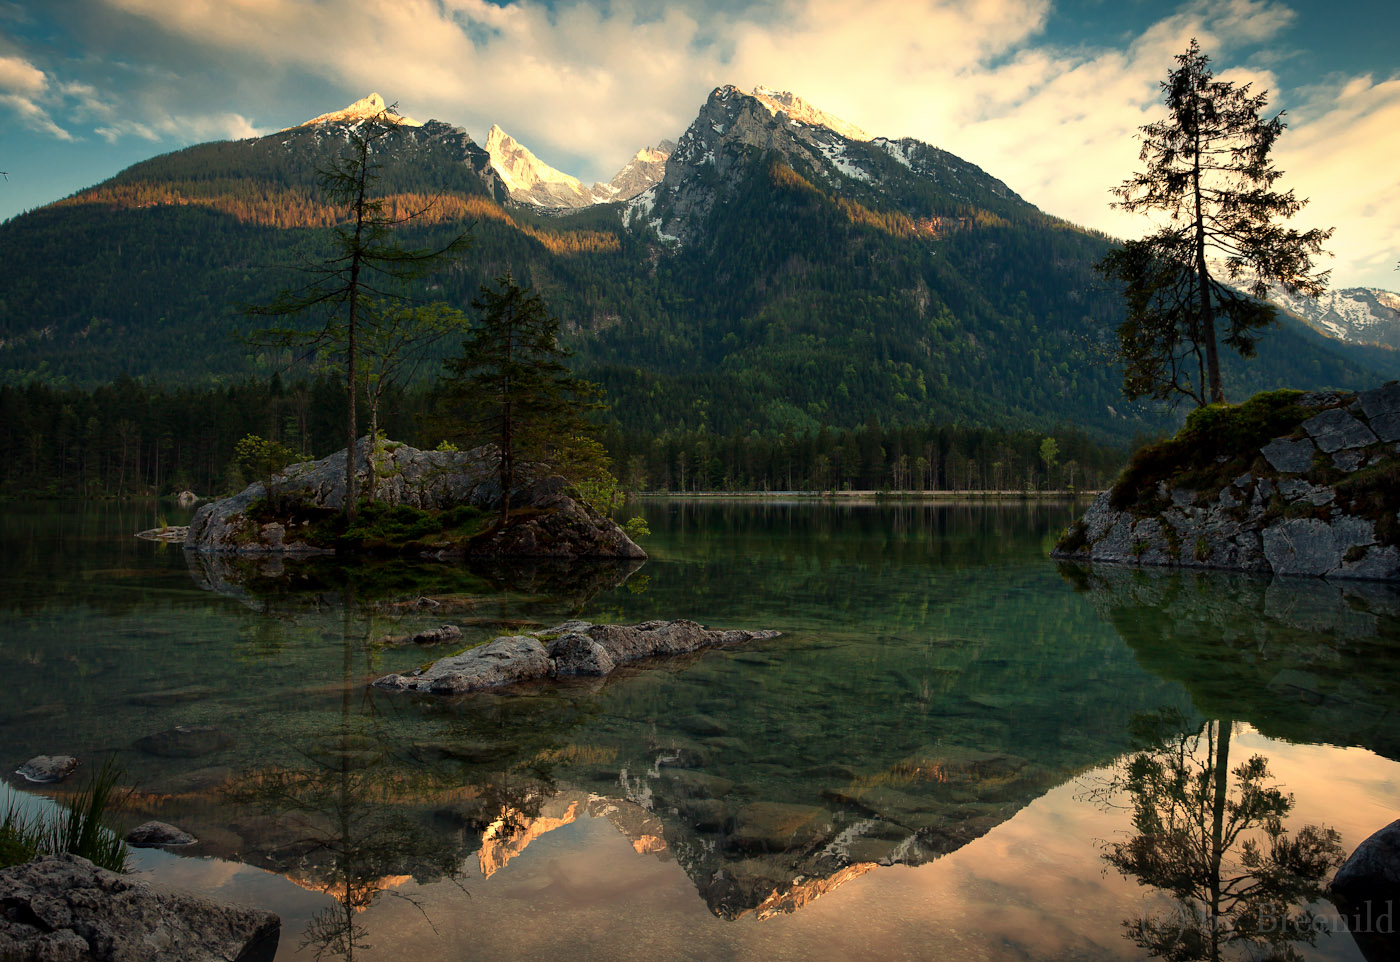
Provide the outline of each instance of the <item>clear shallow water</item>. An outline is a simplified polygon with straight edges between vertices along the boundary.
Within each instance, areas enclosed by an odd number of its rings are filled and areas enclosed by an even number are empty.
[[[8,683],[0,723],[8,769],[36,753],[115,754],[136,787],[129,822],[157,816],[194,832],[202,843],[180,854],[143,853],[138,867],[157,881],[278,910],[285,920],[279,958],[312,958],[319,948],[366,959],[805,958],[1138,959],[1150,955],[1124,937],[1123,921],[1175,911],[1170,897],[1105,862],[1106,845],[1131,838],[1133,795],[1120,782],[1147,720],[1167,718],[1154,744],[1188,745],[1204,760],[1228,730],[1231,767],[1258,753],[1294,801],[1286,826],[1331,825],[1346,850],[1395,817],[1400,787],[1400,720],[1393,711],[1400,677],[1400,603],[1392,589],[1199,574],[1063,569],[1044,559],[1050,540],[1075,514],[1070,506],[789,505],[649,503],[651,560],[639,568],[465,569],[409,564],[287,566],[283,572],[192,561],[182,551],[130,538],[151,523],[152,510],[4,505],[0,664]],[[446,622],[461,625],[470,640],[572,617],[615,622],[688,616],[715,626],[778,627],[783,638],[563,686],[445,701],[374,692],[364,682],[436,656],[377,644],[380,638]],[[1361,959],[1327,907],[1309,959]],[[146,737],[190,725],[193,734]]]

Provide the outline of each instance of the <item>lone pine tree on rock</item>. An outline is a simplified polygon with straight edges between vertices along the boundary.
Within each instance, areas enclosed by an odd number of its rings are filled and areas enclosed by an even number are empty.
[[[570,353],[558,343],[558,322],[539,295],[520,287],[509,272],[483,288],[472,306],[479,314],[475,325],[464,340],[460,356],[447,361],[441,392],[450,432],[472,444],[494,444],[499,455],[500,525],[504,526],[511,507],[511,493],[523,462],[557,471],[576,483],[605,474],[609,464],[600,446],[586,435],[592,428],[584,413],[600,408],[597,386],[573,376],[564,362]]]
[[[1289,292],[1315,296],[1324,290],[1328,272],[1315,272],[1311,263],[1333,231],[1315,229],[1304,232],[1282,226],[1307,203],[1273,187],[1280,175],[1268,155],[1285,127],[1281,114],[1263,120],[1268,94],[1250,94],[1250,85],[1214,80],[1207,58],[1193,39],[1162,86],[1169,117],[1143,127],[1140,158],[1147,166],[1112,191],[1119,199],[1113,206],[1127,211],[1166,214],[1166,225],[1154,233],[1113,250],[1097,265],[1102,275],[1122,283],[1128,316],[1119,328],[1119,358],[1125,362],[1123,389],[1126,397],[1165,400],[1188,396],[1200,406],[1225,400],[1218,355],[1219,339],[1245,357],[1253,357],[1260,330],[1274,321],[1274,309],[1262,300],[1273,283]]]

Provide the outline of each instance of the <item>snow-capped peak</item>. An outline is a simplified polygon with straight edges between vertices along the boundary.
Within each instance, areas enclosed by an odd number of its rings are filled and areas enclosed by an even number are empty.
[[[422,126],[421,122],[399,114],[397,110],[388,107],[380,94],[374,92],[341,110],[320,115],[297,126],[303,127],[323,123],[358,121],[376,118],[408,126]]]
[[[540,160],[527,148],[515,140],[498,125],[492,125],[487,136],[485,146],[494,168],[513,198],[545,206],[581,206],[591,202],[591,192],[576,178],[552,167]]]
[[[785,113],[793,120],[809,125],[825,127],[850,140],[868,141],[873,139],[871,135],[860,128],[814,106],[789,91],[777,91],[761,85],[753,89],[752,96],[764,104],[772,114]]]

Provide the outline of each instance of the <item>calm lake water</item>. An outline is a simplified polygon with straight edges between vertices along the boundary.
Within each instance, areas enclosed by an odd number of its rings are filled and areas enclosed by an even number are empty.
[[[1211,837],[1215,776],[1265,758],[1268,772],[1227,776],[1232,803],[1279,787],[1282,830],[1348,851],[1400,810],[1400,594],[1385,586],[1060,566],[1046,559],[1051,540],[1078,512],[1072,505],[848,505],[648,502],[650,560],[640,566],[462,567],[412,563],[263,565],[203,559],[131,536],[154,522],[154,507],[0,505],[0,744],[7,773],[33,754],[73,753],[90,769],[113,755],[133,787],[122,824],[161,818],[201,839],[184,851],[140,851],[134,866],[154,882],[276,910],[284,920],[278,959],[451,960],[1146,959],[1183,937],[1192,908],[1169,883],[1210,886],[1211,865],[1191,861],[1189,843],[1147,859],[1139,829],[1150,815],[1185,840]],[[446,653],[385,644],[383,638],[451,622],[472,642],[578,617],[597,622],[689,617],[717,627],[779,628],[781,639],[621,670],[607,679],[448,700],[374,691],[367,681]],[[1316,903],[1304,959],[1364,958],[1329,903]],[[1310,906],[1242,903],[1269,936]],[[1227,878],[1266,825],[1245,825],[1219,870]],[[34,807],[49,804],[14,779],[1,792]],[[1251,946],[1233,944],[1221,957],[1246,958]]]

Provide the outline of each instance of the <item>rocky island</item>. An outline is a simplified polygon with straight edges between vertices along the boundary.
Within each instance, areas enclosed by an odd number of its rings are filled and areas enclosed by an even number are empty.
[[[1227,569],[1251,572],[1377,580],[1400,580],[1400,382],[1358,393],[1278,391],[1258,395],[1239,405],[1209,405],[1192,413],[1176,437],[1140,449],[1114,485],[1096,499],[1086,513],[1061,536],[1051,556],[1059,559],[1123,564]]]
[[[778,637],[780,632],[768,630],[713,630],[689,620],[643,622],[632,626],[571,621],[540,632],[498,637],[482,645],[442,659],[409,674],[390,674],[372,683],[380,689],[448,694],[458,694],[559,677],[607,675],[626,662]]]
[[[512,513],[503,527],[493,523],[502,498],[494,449],[486,447],[465,451],[424,451],[391,440],[373,447],[366,436],[356,446],[356,470],[365,491],[369,491],[370,459],[374,459],[373,497],[354,523],[347,525],[341,512],[345,500],[346,450],[319,460],[293,464],[264,481],[254,482],[237,495],[203,505],[193,517],[183,542],[186,550],[219,553],[309,555],[343,550],[388,551],[436,558],[475,557],[644,559],[647,555],[612,520],[570,495],[566,479],[543,473],[522,480],[511,492]]]

